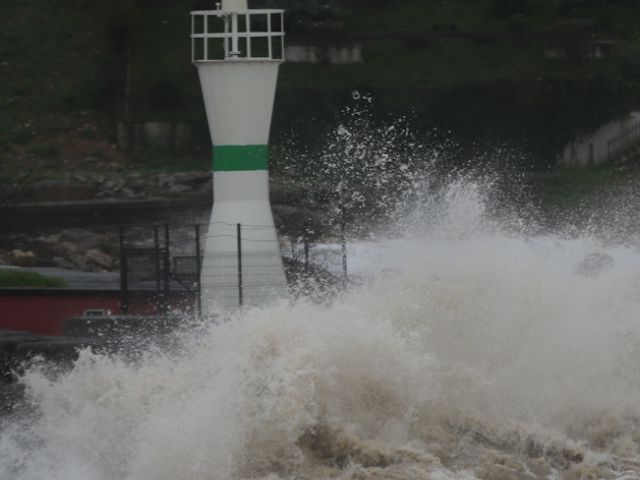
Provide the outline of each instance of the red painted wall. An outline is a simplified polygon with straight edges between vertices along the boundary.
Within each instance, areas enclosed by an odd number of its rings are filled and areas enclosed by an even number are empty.
[[[64,323],[67,318],[82,315],[85,310],[94,309],[101,309],[114,314],[120,314],[120,298],[118,292],[73,292],[61,290],[54,293],[40,293],[36,290],[22,290],[13,294],[4,290],[0,295],[0,330],[6,330],[25,331],[41,335],[62,335]],[[129,313],[133,315],[149,315],[160,314],[160,303],[154,298],[147,295],[131,295]],[[192,301],[183,297],[175,297],[170,300],[171,308],[178,308],[182,311],[188,310]]]
[[[66,318],[82,315],[86,309],[101,309],[108,310],[114,313],[120,313],[119,297],[68,297],[34,294],[33,296],[0,296],[0,329],[26,331],[42,335],[61,335]]]

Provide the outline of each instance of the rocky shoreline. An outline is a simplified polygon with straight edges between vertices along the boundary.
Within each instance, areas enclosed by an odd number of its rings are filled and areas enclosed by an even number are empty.
[[[34,182],[15,195],[18,201],[0,206],[4,220],[0,228],[0,265],[57,267],[88,271],[116,271],[119,267],[119,225],[129,224],[128,235],[135,239],[148,235],[140,225],[164,223],[194,224],[207,222],[213,194],[211,172],[205,171],[163,172],[144,174],[139,172],[127,173],[68,173],[61,179]],[[318,190],[312,192],[299,184],[282,179],[276,179],[271,181],[271,194],[275,221],[282,234],[291,237],[296,237],[308,230],[312,230],[316,239],[330,222],[329,214],[316,206]]]
[[[87,172],[70,172],[57,179],[46,179],[35,181],[21,189],[19,195],[21,202],[36,203],[41,202],[103,200],[109,199],[128,200],[135,200],[151,198],[172,198],[187,194],[193,195],[212,192],[212,176],[210,171],[188,171],[184,172],[155,172],[151,173],[133,172],[128,173],[116,172],[93,173]]]

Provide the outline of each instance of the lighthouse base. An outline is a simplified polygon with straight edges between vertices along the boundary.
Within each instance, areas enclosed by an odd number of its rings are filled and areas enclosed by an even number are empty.
[[[269,203],[265,201],[225,201],[214,203],[202,261],[201,280],[201,294],[202,310],[205,315],[227,311],[247,306],[254,307],[265,305],[285,296],[287,291],[287,283],[278,240]]]

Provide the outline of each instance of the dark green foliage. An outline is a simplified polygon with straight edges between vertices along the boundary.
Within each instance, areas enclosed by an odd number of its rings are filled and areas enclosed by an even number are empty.
[[[257,4],[263,3],[267,8],[282,8],[287,11],[287,15],[285,19],[285,26],[289,32],[294,33],[304,32],[323,23],[340,20],[347,14],[343,3],[336,0],[266,0]]]
[[[640,83],[640,45],[634,43],[634,45],[626,51],[625,57],[619,66],[622,79],[627,82]]]
[[[33,137],[32,131],[27,128],[18,128],[10,132],[7,136],[7,140],[12,143],[21,144],[25,144],[29,142]]]
[[[57,146],[50,143],[33,143],[28,146],[26,150],[30,153],[42,157],[57,157],[59,153],[59,150]]]
[[[111,50],[115,55],[122,56],[126,55],[132,33],[132,29],[126,18],[118,18],[108,25],[106,35]]]
[[[528,26],[527,19],[525,15],[521,13],[516,14],[512,14],[509,19],[508,24],[508,30],[515,32],[521,32],[527,30]]]
[[[640,59],[637,60],[633,59],[629,59],[624,61],[621,65],[620,69],[623,76],[626,80],[636,82],[640,82]]]
[[[640,99],[640,57],[635,46],[640,30],[640,9],[634,0],[563,2],[571,10],[560,26],[556,0],[250,0],[250,6],[287,8],[287,44],[323,46],[362,45],[363,63],[346,65],[284,63],[280,72],[272,129],[274,142],[284,143],[291,130],[308,145],[318,143],[318,129],[335,121],[335,115],[348,103],[352,90],[372,92],[374,115],[417,113],[425,128],[450,129],[461,142],[521,141],[524,136],[543,164],[552,162],[556,151],[569,138],[622,111],[636,109]],[[26,127],[28,120],[42,118],[44,113],[71,115],[79,111],[95,109],[112,126],[126,116],[129,121],[162,120],[186,122],[192,129],[192,155],[210,159],[210,140],[196,71],[190,63],[189,9],[215,9],[215,0],[113,0],[90,5],[82,1],[4,0],[0,22],[0,111],[5,120],[0,127],[1,148],[22,151],[31,141],[47,142],[51,133],[69,133],[74,126],[38,128]],[[575,19],[590,19],[599,37],[615,39],[614,57],[595,61],[584,57],[584,42],[593,38],[591,30],[575,27]],[[546,41],[563,47],[567,54],[564,59],[549,59],[544,56]]]
[[[414,50],[420,50],[428,47],[430,43],[428,35],[418,33],[412,34],[407,36],[406,43],[407,48]]]
[[[160,79],[149,89],[149,104],[153,109],[168,110],[179,108],[184,105],[184,96],[180,86],[176,83],[167,79]]]
[[[334,18],[339,15],[341,9],[339,3],[335,0],[265,0],[264,5],[271,8],[282,8],[286,10],[289,15],[296,17],[306,17],[307,19],[320,20],[330,18]]]
[[[529,0],[491,0],[490,7],[491,12],[495,15],[501,17],[507,17],[516,14],[522,14],[527,12],[529,8]]]

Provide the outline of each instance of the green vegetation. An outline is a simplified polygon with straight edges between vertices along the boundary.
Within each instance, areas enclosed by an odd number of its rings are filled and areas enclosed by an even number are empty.
[[[63,288],[67,287],[66,282],[62,279],[55,277],[47,276],[32,272],[28,272],[12,269],[0,268],[0,288],[13,287],[29,287],[52,288]]]
[[[49,143],[33,143],[27,146],[26,151],[43,157],[57,157],[59,152],[57,147]]]
[[[551,166],[557,150],[571,137],[640,105],[640,3],[628,0],[590,1],[508,0],[254,0],[253,6],[287,7],[288,45],[362,45],[364,63],[344,65],[286,63],[281,70],[274,120],[273,144],[284,143],[291,131],[312,136],[335,121],[336,115],[351,99],[351,90],[372,94],[374,111],[381,118],[414,112],[421,121],[417,128],[451,130],[460,143],[512,141],[531,151],[539,169]],[[212,8],[212,1],[144,0],[114,0],[90,5],[81,0],[5,0],[0,8],[0,107],[0,150],[36,142],[26,152],[55,158],[58,153],[50,140],[38,138],[48,133],[64,132],[65,123],[55,120],[89,111],[110,126],[110,142],[114,142],[113,120],[180,120],[192,126],[195,156],[209,159],[209,141],[196,71],[190,64],[189,9]],[[612,54],[598,60],[589,58],[586,49],[593,38],[613,42]],[[544,52],[550,48],[563,52],[564,58],[550,58]],[[171,168],[172,161],[155,161],[159,168]],[[94,131],[84,131],[81,135],[90,141]],[[142,152],[142,156],[153,157],[155,152]]]
[[[550,209],[554,210],[561,209],[570,210],[593,204],[597,205],[601,204],[602,199],[620,192],[630,185],[637,185],[640,180],[640,170],[633,168],[626,170],[619,170],[606,166],[587,169],[576,168],[558,169],[552,172],[533,174],[529,177],[532,181],[537,183],[543,188],[543,204]]]

